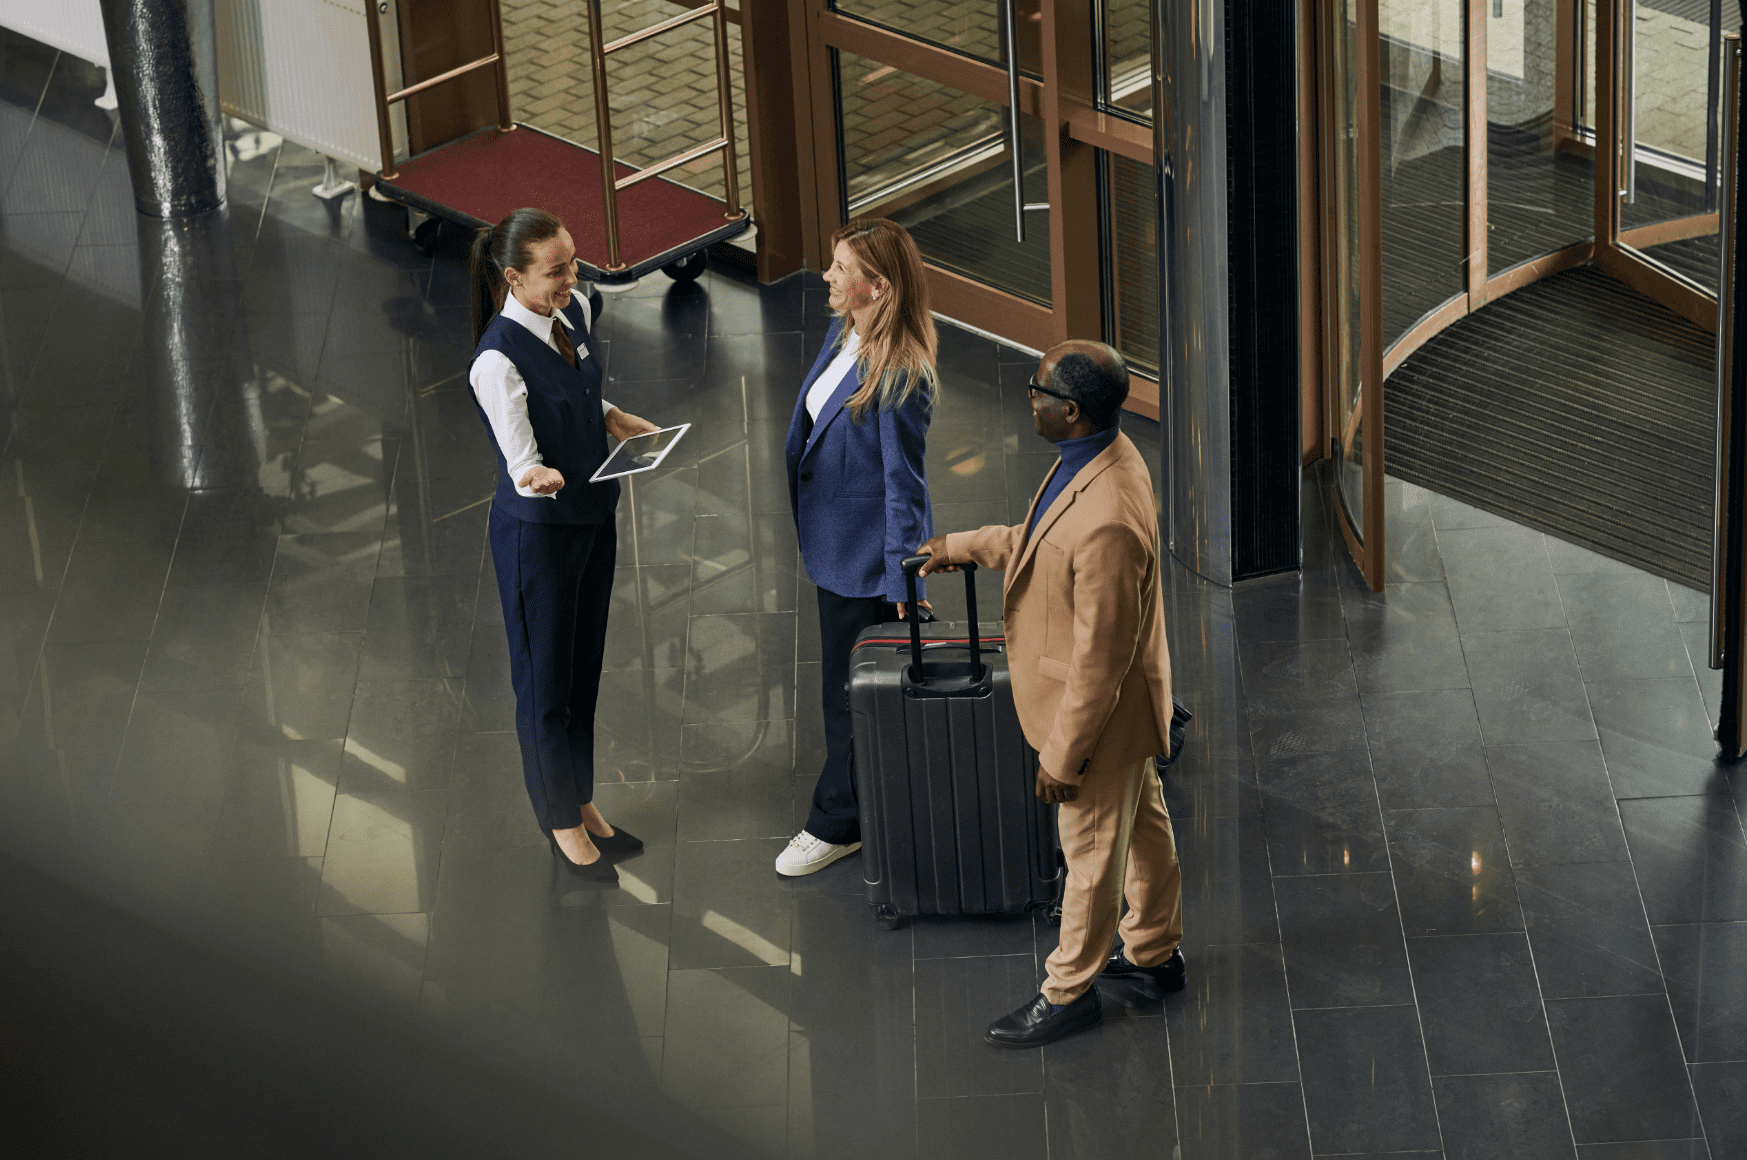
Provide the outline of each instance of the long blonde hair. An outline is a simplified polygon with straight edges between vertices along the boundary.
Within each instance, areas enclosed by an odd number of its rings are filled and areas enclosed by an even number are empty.
[[[833,252],[839,242],[847,245],[867,281],[885,279],[890,291],[871,301],[864,332],[859,330],[858,369],[862,384],[846,405],[857,422],[872,404],[889,411],[901,406],[919,391],[930,408],[938,398],[937,339],[922,260],[913,239],[903,227],[884,218],[852,221],[831,235]],[[848,340],[848,324],[838,334],[839,349]]]

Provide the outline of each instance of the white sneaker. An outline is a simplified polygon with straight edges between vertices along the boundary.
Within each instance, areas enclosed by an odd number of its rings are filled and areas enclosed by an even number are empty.
[[[859,850],[862,842],[839,845],[822,841],[805,831],[796,835],[775,862],[776,871],[783,876],[802,876],[819,871],[840,859]]]

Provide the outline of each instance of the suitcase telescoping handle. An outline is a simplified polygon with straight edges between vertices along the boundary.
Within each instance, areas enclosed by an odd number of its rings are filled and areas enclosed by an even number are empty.
[[[932,558],[927,553],[904,558],[901,565],[905,575],[910,614],[907,618],[910,629],[912,660],[909,676],[916,685],[926,685],[918,605],[917,574],[920,567]],[[974,574],[977,567],[975,563],[967,561],[958,565],[965,574],[967,616],[969,623],[969,643],[972,680],[981,680],[983,671],[980,659],[980,642]]]

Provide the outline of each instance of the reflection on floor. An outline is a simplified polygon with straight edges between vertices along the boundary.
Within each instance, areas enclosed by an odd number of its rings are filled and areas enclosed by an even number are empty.
[[[795,1157],[1305,1157],[1315,1153],[1505,1158],[1747,1155],[1746,847],[1729,776],[1711,761],[1701,597],[1409,485],[1390,486],[1391,588],[1375,596],[1358,585],[1310,476],[1303,574],[1222,592],[1173,567],[1167,594],[1177,687],[1198,717],[1168,790],[1184,856],[1190,990],[1169,1000],[1111,989],[1107,1026],[1039,1053],[998,1054],[979,1041],[982,1025],[1032,995],[1054,931],[1029,921],[919,922],[888,934],[870,921],[852,858],[811,879],[779,881],[770,864],[801,816],[819,755],[815,624],[786,506],[778,440],[826,319],[816,278],[761,288],[717,272],[690,289],[655,280],[610,303],[601,330],[611,398],[649,417],[693,422],[685,461],[627,488],[600,746],[602,808],[649,841],[615,893],[579,888],[555,873],[519,784],[500,620],[483,546],[492,462],[464,385],[467,323],[458,238],[421,257],[386,206],[315,201],[316,157],[257,135],[236,141],[227,214],[171,228],[132,217],[123,159],[78,88],[51,79],[51,55],[5,41],[0,76],[37,94],[0,107],[0,355],[8,419],[0,461],[0,821],[6,849],[108,888],[136,910],[199,926],[214,945],[267,952],[285,970],[342,981],[386,1016],[416,1018],[442,1038],[478,1038],[568,1095],[605,1067],[767,1155]],[[1028,361],[960,330],[941,328],[945,399],[931,435],[929,473],[942,529],[1016,519],[1051,460],[1026,419]]]

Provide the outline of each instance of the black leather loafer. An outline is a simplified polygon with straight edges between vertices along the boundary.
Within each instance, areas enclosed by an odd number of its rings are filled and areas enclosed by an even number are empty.
[[[1088,1030],[1100,1024],[1103,1018],[1101,1001],[1095,988],[1090,988],[1058,1012],[1052,1012],[1050,1003],[1041,993],[1024,1006],[990,1025],[984,1038],[992,1045],[1009,1048],[1028,1048],[1039,1047],[1078,1032]]]
[[[619,876],[617,870],[607,859],[605,852],[596,861],[586,864],[573,863],[559,846],[551,832],[546,831],[553,855],[572,875],[582,880],[615,886],[619,885]]]
[[[616,826],[614,834],[608,838],[590,833],[591,840],[603,855],[618,857],[626,856],[643,850],[644,845],[643,841],[622,828]]]
[[[1176,948],[1169,959],[1157,966],[1151,967],[1138,966],[1125,958],[1120,949],[1109,959],[1100,977],[1148,981],[1165,993],[1173,993],[1183,990],[1186,984],[1186,964],[1180,949]]]

